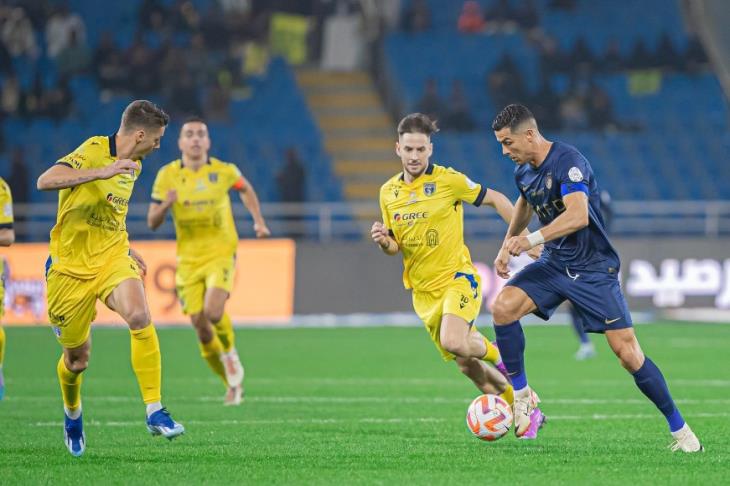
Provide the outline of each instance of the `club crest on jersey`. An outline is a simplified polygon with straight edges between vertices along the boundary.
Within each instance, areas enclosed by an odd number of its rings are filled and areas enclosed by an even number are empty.
[[[209,173],[208,176],[209,182],[213,183],[217,183],[218,181],[218,173]]]
[[[552,188],[553,183],[552,174],[550,173],[548,173],[546,177],[545,184],[545,185],[548,191],[549,190]]]
[[[424,190],[424,194],[429,197],[433,195],[435,193],[436,189],[436,184],[434,183],[424,183],[423,190]]]

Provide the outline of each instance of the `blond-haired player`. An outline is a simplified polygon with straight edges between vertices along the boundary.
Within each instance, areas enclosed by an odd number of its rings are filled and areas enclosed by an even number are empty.
[[[190,316],[198,337],[201,354],[215,374],[221,378],[227,389],[224,399],[224,405],[239,405],[242,397],[244,371],[235,347],[235,337],[230,317],[224,310],[232,288],[235,274],[235,256],[238,243],[238,237],[232,213],[229,191],[235,190],[253,217],[255,234],[259,238],[268,237],[270,233],[262,216],[258,199],[252,186],[235,165],[209,156],[211,142],[206,123],[200,118],[190,118],[182,125],[178,142],[182,157],[163,166],[158,173],[152,191],[152,200],[148,213],[148,225],[154,230],[162,224],[168,211],[171,210],[176,232],[177,252],[176,288],[184,313]]]

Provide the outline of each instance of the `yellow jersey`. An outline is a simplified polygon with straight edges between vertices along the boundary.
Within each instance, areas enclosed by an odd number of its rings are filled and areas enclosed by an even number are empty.
[[[464,242],[463,233],[463,202],[480,206],[488,188],[473,182],[463,174],[450,168],[429,164],[425,172],[409,185],[405,180],[402,173],[391,178],[380,189],[380,205],[384,224],[398,244],[403,255],[404,265],[403,280],[405,288],[420,291],[432,291],[440,289],[453,280],[457,272],[475,273],[469,251]]]
[[[9,187],[3,178],[0,177],[0,229],[12,229],[14,220],[13,215],[12,195]],[[0,280],[4,275],[5,271],[4,262],[4,258],[0,255]],[[0,302],[0,310],[2,307],[2,302]]]
[[[119,174],[107,180],[97,180],[59,191],[59,199],[57,221],[50,234],[50,254],[53,269],[61,273],[83,279],[93,278],[113,259],[127,256],[129,252],[129,244],[126,223],[129,202],[135,181],[139,175],[139,170],[132,174]],[[80,170],[106,167],[117,160],[115,134],[110,136],[95,136],[90,138],[71,153],[56,162]]]
[[[153,202],[161,202],[166,199],[168,191],[173,190],[177,191],[177,200],[172,206],[172,216],[176,231],[178,264],[200,265],[212,259],[235,254],[238,243],[238,234],[235,227],[229,194],[229,189],[243,189],[244,179],[236,165],[210,157],[207,162],[196,171],[183,166],[181,158],[171,162],[160,168],[153,186],[152,195]]]

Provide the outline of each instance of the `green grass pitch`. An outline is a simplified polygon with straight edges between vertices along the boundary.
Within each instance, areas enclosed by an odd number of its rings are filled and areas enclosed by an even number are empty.
[[[600,356],[589,362],[573,361],[576,342],[569,327],[527,327],[527,370],[531,385],[540,393],[549,421],[536,441],[518,441],[511,434],[492,444],[473,438],[465,425],[466,406],[478,393],[453,365],[443,363],[422,328],[312,329],[237,329],[237,345],[246,369],[246,401],[238,408],[222,407],[223,388],[199,357],[193,331],[187,327],[159,330],[163,351],[163,397],[174,417],[186,426],[187,434],[172,442],[148,435],[144,423],[144,411],[129,362],[129,336],[125,329],[95,329],[92,356],[82,389],[87,447],[84,457],[71,458],[62,442],[62,407],[54,366],[61,352],[49,328],[7,328],[6,397],[0,404],[0,484],[528,484],[722,484],[729,480],[730,448],[730,326],[693,324],[640,325],[636,330],[646,353],[660,366],[684,415],[708,450],[702,454],[673,454],[666,448],[671,440],[663,417],[640,393],[599,336],[593,336]]]

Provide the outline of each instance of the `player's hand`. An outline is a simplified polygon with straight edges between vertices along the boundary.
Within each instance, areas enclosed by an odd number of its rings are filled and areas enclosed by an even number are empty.
[[[529,241],[526,236],[513,236],[505,243],[504,248],[508,251],[510,255],[514,256],[518,256],[527,251],[531,249],[531,245]]]
[[[178,198],[177,191],[173,189],[168,191],[166,196],[165,203],[168,207],[175,203],[176,202]]]
[[[507,250],[503,246],[500,250],[494,262],[494,267],[499,277],[507,280],[510,276],[509,269],[508,264],[509,266],[510,256]]]
[[[116,161],[110,165],[104,168],[103,179],[108,179],[115,176],[119,174],[126,174],[133,175],[135,172],[140,170],[140,164],[130,159],[121,159]]]
[[[382,222],[374,222],[371,228],[371,236],[374,242],[381,246],[383,248],[387,248],[389,239],[388,230]]]
[[[265,238],[271,236],[271,233],[265,223],[255,223],[253,227],[255,233],[257,238]]]
[[[527,251],[527,255],[534,260],[536,260],[540,257],[544,247],[544,245],[540,244]]]
[[[146,277],[147,268],[146,264],[143,259],[141,255],[136,251],[130,248],[129,253],[130,251],[130,256],[136,263],[139,268],[142,277]]]

